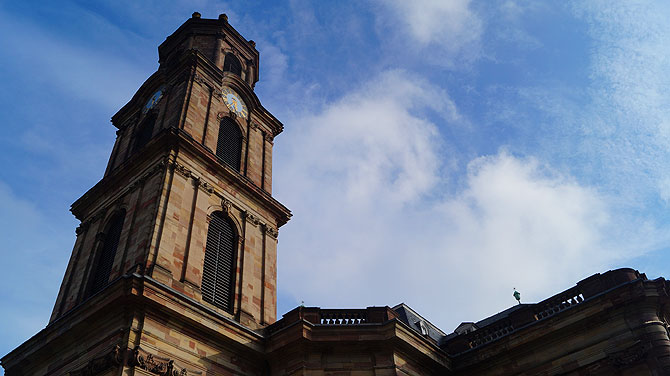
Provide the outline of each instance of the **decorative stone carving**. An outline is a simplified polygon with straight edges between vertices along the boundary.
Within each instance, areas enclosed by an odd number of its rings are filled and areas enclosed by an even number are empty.
[[[75,231],[76,235],[80,235],[85,232],[87,231],[90,226],[91,223],[89,219],[88,221],[81,222],[80,224],[76,229]]]
[[[165,157],[162,159],[155,165],[153,169],[157,171],[163,171],[167,170],[169,165],[170,157],[168,156],[169,157]]]
[[[206,182],[201,180],[201,182],[199,186],[199,188],[209,195],[213,194],[214,192],[214,188]]]
[[[154,356],[138,346],[133,351],[133,355],[129,365],[135,366],[147,371],[153,373],[163,376],[179,376],[198,375],[202,372],[196,371],[190,371],[185,368],[177,366],[173,359]]]
[[[272,237],[272,238],[277,239],[278,237],[278,230],[270,226],[266,226],[266,233]]]
[[[224,212],[229,214],[232,208],[232,202],[224,197],[223,197],[221,201],[221,205]]]
[[[203,77],[196,73],[194,76],[194,81],[206,86],[209,86],[207,82]]]
[[[173,168],[175,172],[186,178],[190,178],[193,176],[192,171],[187,168],[186,166],[182,165],[175,161],[174,163],[173,161]]]
[[[257,217],[250,213],[246,213],[245,217],[247,222],[255,226],[257,226],[262,223],[261,222]]]
[[[250,127],[253,130],[257,130],[259,127],[258,123],[254,122],[251,122]]]
[[[173,170],[183,177],[192,179],[192,184],[196,187],[200,188],[208,194],[211,194],[215,192],[214,188],[209,184],[201,177],[196,175],[189,169],[185,166],[175,161],[170,158],[166,158],[157,164],[155,170],[159,170],[164,169],[166,165],[168,168]],[[148,174],[144,177],[148,178],[154,171],[152,169],[151,174]]]
[[[201,178],[196,176],[192,176],[192,180],[191,181],[194,187],[194,188],[198,188],[200,186],[201,182]]]
[[[124,195],[134,190],[145,183],[149,178],[155,174],[164,170],[168,163],[167,159],[163,159],[142,175],[137,179],[128,185],[128,189],[125,191]],[[170,162],[172,163],[171,167],[173,168],[176,167],[175,162]]]
[[[651,344],[645,342],[637,341],[635,344],[624,350],[608,354],[607,358],[609,364],[618,369],[622,369],[643,361],[646,357],[648,352],[651,348]]]
[[[69,372],[68,376],[90,376],[97,375],[111,368],[121,366],[123,359],[123,355],[119,345],[116,345],[112,351],[101,356],[91,359],[84,367],[74,371]]]

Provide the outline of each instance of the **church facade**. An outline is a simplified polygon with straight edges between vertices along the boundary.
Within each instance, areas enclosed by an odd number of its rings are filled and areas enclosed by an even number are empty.
[[[195,13],[158,47],[160,68],[144,82],[132,99],[111,118],[118,134],[103,178],[71,206],[72,213],[80,220],[75,245],[48,326],[0,360],[7,375],[425,375],[670,375],[670,314],[669,283],[663,279],[650,280],[633,269],[619,269],[592,276],[537,304],[520,304],[484,320],[459,325],[453,333],[446,334],[408,306],[329,309],[300,306],[277,319],[277,230],[290,219],[292,213],[272,196],[272,151],[275,137],[281,133],[284,125],[262,106],[253,89],[258,79],[259,55],[254,42],[243,38],[228,22],[226,15],[207,20]]]

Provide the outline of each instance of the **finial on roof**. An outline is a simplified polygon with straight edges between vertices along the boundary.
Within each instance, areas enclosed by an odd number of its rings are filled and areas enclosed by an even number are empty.
[[[513,294],[514,298],[519,302],[517,303],[521,304],[520,299],[520,295],[521,295],[514,287],[514,292]]]
[[[228,21],[228,16],[224,13],[223,13],[218,16],[219,21],[220,20],[222,20],[226,22]]]
[[[201,14],[199,12],[195,12],[192,14],[192,18],[196,18],[197,19],[201,18]]]
[[[253,46],[251,47],[255,47],[256,46],[256,42],[254,40],[250,40],[248,42]]]

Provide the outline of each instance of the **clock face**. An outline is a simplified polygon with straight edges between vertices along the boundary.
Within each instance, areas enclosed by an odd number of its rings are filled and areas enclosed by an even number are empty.
[[[143,109],[143,113],[145,113],[155,107],[158,102],[160,101],[163,95],[164,88],[162,87],[161,87],[149,98],[145,105]]]
[[[248,111],[246,106],[237,93],[235,93],[230,87],[226,87],[222,90],[222,94],[224,101],[229,109],[237,115],[243,118],[246,118],[248,114]]]

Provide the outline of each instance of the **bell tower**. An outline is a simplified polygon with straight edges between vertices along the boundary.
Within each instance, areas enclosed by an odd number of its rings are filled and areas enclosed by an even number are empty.
[[[276,274],[278,229],[290,219],[290,211],[271,196],[273,140],[284,126],[262,106],[253,89],[258,79],[259,54],[253,41],[244,39],[228,22],[225,13],[214,19],[204,19],[196,12],[158,47],[160,68],[144,82],[132,99],[111,118],[118,134],[103,178],[72,205],[71,211],[80,221],[74,248],[47,328],[2,359],[8,374],[120,374],[157,373],[161,374],[222,373],[261,374],[262,329],[276,320]]]

